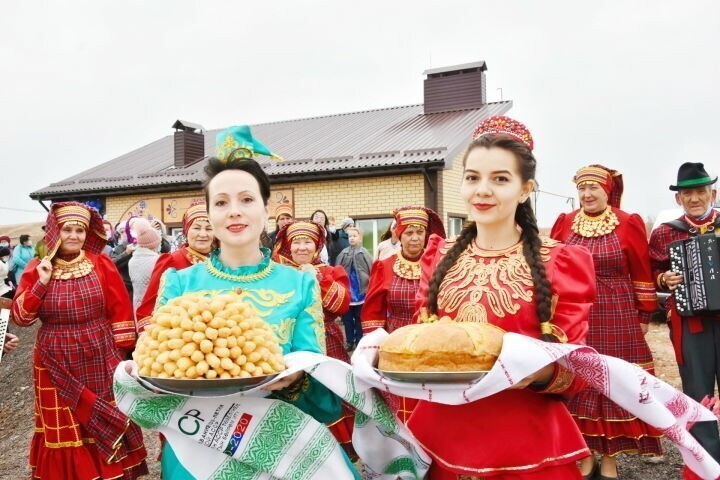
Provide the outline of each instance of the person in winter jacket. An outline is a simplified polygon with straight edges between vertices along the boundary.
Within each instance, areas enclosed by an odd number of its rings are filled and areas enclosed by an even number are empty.
[[[349,311],[342,316],[346,335],[347,350],[353,350],[359,342],[362,336],[362,328],[360,320],[360,315],[368,286],[372,262],[371,254],[362,245],[362,231],[354,226],[346,229],[350,245],[340,252],[336,260],[336,264],[343,267],[346,271],[350,280],[351,299]]]
[[[132,299],[133,307],[134,312],[140,304],[147,289],[150,278],[159,255],[158,251],[161,243],[161,238],[159,234],[144,217],[133,219],[131,228],[137,241],[137,246],[128,263],[128,269],[133,289],[133,295]]]
[[[28,262],[34,258],[35,252],[29,235],[24,234],[19,237],[20,243],[14,248],[12,257],[13,261],[15,278],[19,283],[20,277],[28,263]]]

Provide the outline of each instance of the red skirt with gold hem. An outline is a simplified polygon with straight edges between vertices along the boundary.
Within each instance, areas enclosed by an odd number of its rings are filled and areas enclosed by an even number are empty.
[[[107,480],[111,479],[132,480],[148,472],[145,461],[146,451],[143,445],[141,431],[135,424],[129,423],[126,431],[119,441],[123,443],[122,458],[113,458],[110,463],[106,462],[95,444],[95,439],[89,435],[78,417],[91,414],[93,406],[85,401],[85,395],[79,399],[74,411],[62,402],[57,390],[52,383],[48,370],[41,365],[36,350],[34,373],[35,395],[35,432],[31,442],[29,458],[33,479],[50,480]]]

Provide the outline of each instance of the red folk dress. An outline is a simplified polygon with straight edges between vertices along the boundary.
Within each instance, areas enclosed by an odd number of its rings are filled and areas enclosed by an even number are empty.
[[[145,461],[146,454],[140,429],[115,408],[112,387],[113,374],[125,351],[134,347],[135,336],[131,305],[121,277],[113,263],[107,256],[82,253],[74,259],[54,259],[53,276],[47,286],[39,282],[36,270],[39,260],[32,260],[21,280],[12,310],[14,322],[22,326],[29,326],[39,318],[42,324],[38,332],[33,359],[35,398],[35,433],[32,439],[29,458],[33,479],[60,480],[133,479],[148,472]],[[65,271],[67,278],[58,278]]]
[[[413,318],[415,311],[415,302],[420,283],[421,270],[419,261],[412,261],[405,259],[401,251],[383,260],[376,261],[372,266],[368,289],[361,315],[363,334],[369,333],[379,328],[383,328],[389,333],[403,326],[414,323]],[[401,422],[407,422],[417,401],[413,399],[397,396],[383,391],[381,394],[390,408],[398,417]]]
[[[350,297],[349,293],[350,285],[348,276],[344,268],[340,266],[323,265],[316,266],[319,273],[318,278],[320,285],[326,335],[326,347],[328,356],[349,363],[350,359],[348,353],[344,347],[344,339],[342,331],[335,320],[347,312],[350,304]]]
[[[401,251],[383,260],[376,261],[372,266],[368,289],[361,315],[363,334],[371,332],[379,328],[383,328],[389,333],[403,326],[413,323],[413,316],[415,312],[415,298],[419,287],[420,277],[420,268],[419,261],[411,261],[404,258]]]
[[[350,364],[350,358],[344,347],[344,337],[339,325],[334,321],[348,311],[350,303],[350,285],[348,276],[344,268],[340,266],[323,265],[316,265],[318,272],[318,280],[320,285],[326,336],[326,345],[327,355]],[[342,412],[339,419],[328,425],[329,430],[346,450],[351,448],[354,419],[354,411],[344,402]]]
[[[574,232],[572,226],[576,215],[584,215],[580,211],[560,215],[551,231],[551,237],[570,245],[582,245],[591,252],[596,273],[597,297],[590,314],[587,344],[602,354],[613,356],[638,365],[653,374],[653,360],[651,352],[641,330],[640,323],[648,323],[651,314],[658,307],[650,267],[645,224],[637,214],[629,214],[613,207],[608,207],[617,219],[617,224],[611,232],[594,237],[587,237]],[[604,455],[614,455],[621,452],[638,452],[645,455],[661,455],[662,451],[658,432],[591,388],[586,388],[572,399],[568,406],[585,438],[588,447]]]
[[[563,480],[580,478],[575,461],[589,455],[589,451],[560,394],[571,394],[583,387],[583,382],[558,365],[552,381],[542,393],[531,389],[507,390],[469,404],[453,406],[419,401],[407,424],[412,433],[434,460],[429,476],[431,480],[482,479],[486,478],[535,480],[546,479]],[[540,338],[540,328],[535,309],[533,283],[529,267],[524,260],[521,243],[504,250],[482,250],[472,242],[448,271],[439,289],[438,298],[439,315],[451,317],[457,321],[488,322],[508,331]],[[590,254],[583,248],[565,246],[547,238],[542,238],[541,254],[556,302],[552,323],[564,331],[571,343],[583,344],[587,331],[587,317],[595,295],[594,274]],[[417,307],[426,305],[428,282],[437,265],[453,244],[433,235],[421,260],[422,274]]]
[[[144,296],[135,313],[136,322],[138,335],[142,332],[149,322],[155,308],[161,278],[163,273],[170,268],[177,270],[181,270],[206,260],[207,256],[196,251],[191,248],[186,246],[179,249],[171,253],[163,254],[159,256],[156,262]]]

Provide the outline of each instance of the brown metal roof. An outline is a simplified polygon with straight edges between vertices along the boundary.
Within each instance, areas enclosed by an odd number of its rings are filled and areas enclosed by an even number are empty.
[[[423,114],[423,104],[252,125],[253,134],[287,161],[277,163],[262,156],[259,160],[272,180],[281,181],[322,173],[326,175],[380,171],[384,172],[423,168],[430,165],[447,165],[467,144],[473,127],[489,116],[503,114],[512,107],[511,101],[486,104],[480,108],[428,114]],[[128,192],[128,190],[168,190],[180,187],[197,188],[202,183],[205,159],[182,168],[174,168],[172,134],[100,165],[31,193],[30,197],[37,200],[66,198],[71,196]],[[219,130],[208,130],[205,135],[205,152],[214,152],[214,139]]]

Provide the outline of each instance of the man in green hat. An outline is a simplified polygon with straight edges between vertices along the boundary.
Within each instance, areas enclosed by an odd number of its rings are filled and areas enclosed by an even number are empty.
[[[717,194],[716,185],[717,177],[713,178],[708,174],[702,163],[687,162],[679,167],[676,184],[669,187],[675,194],[676,203],[684,210],[680,218],[662,224],[652,232],[649,242],[649,249],[654,277],[658,290],[672,293],[666,303],[672,343],[674,348],[684,392],[699,402],[706,396],[714,396],[716,379],[720,379],[720,315],[680,316],[677,311],[674,292],[683,279],[681,273],[670,270],[669,247],[672,242],[688,239],[693,236],[720,230],[720,215],[713,207]],[[689,431],[715,460],[720,462],[720,438],[716,422],[699,422]],[[720,295],[720,291],[707,293]]]

